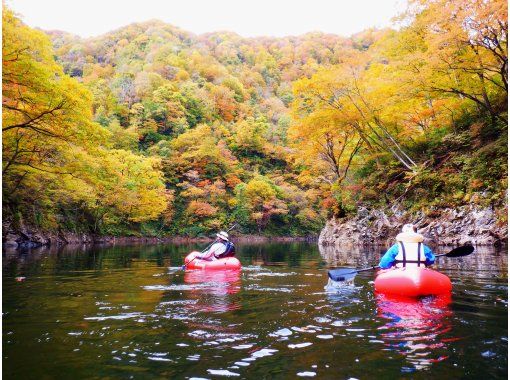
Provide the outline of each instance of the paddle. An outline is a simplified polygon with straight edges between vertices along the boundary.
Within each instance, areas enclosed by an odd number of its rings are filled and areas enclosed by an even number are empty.
[[[370,267],[361,269],[349,268],[345,268],[333,269],[328,271],[328,276],[334,281],[348,281],[352,279],[356,276],[357,273],[376,269],[379,266],[374,266]]]
[[[181,270],[185,270],[188,265],[194,261],[197,257],[196,255],[194,258],[187,263],[181,266]],[[213,241],[212,243],[199,253],[203,253],[207,251],[216,241]]]
[[[376,265],[366,268],[359,269],[351,268],[341,268],[329,270],[328,273],[329,278],[335,281],[339,282],[344,281],[348,281],[354,278],[357,273],[367,271],[374,270],[380,267]],[[435,255],[436,257],[440,257],[445,256],[450,258],[454,258],[466,256],[474,252],[474,247],[469,245],[465,246],[458,247],[447,253]]]
[[[458,247],[447,253],[435,255],[437,257],[445,256],[450,258],[454,258],[461,257],[469,255],[474,252],[474,247],[469,245],[464,246]]]
[[[182,266],[181,265],[181,270],[185,270],[189,264],[193,262],[197,257],[196,255],[194,258],[187,263]],[[199,253],[203,253],[207,251],[212,245],[216,243],[216,240],[214,241],[204,249]],[[226,231],[228,233],[238,225],[239,224],[235,223]]]

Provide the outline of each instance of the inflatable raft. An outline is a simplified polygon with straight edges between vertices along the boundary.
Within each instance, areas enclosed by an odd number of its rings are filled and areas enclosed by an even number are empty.
[[[241,264],[239,260],[235,257],[231,257],[223,258],[212,261],[207,261],[199,259],[195,259],[196,255],[200,254],[200,252],[194,251],[187,255],[184,261],[186,269],[193,270],[236,270],[241,269]]]
[[[405,268],[398,268],[380,271],[376,278],[374,285],[377,293],[407,297],[418,297],[430,295],[438,295],[447,294],[451,292],[452,285],[450,280],[447,276],[432,269],[421,267],[407,267]]]

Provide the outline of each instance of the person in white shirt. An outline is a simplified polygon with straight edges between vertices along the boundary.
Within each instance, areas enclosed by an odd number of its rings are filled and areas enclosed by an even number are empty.
[[[212,261],[216,260],[220,258],[234,256],[235,254],[235,248],[232,242],[229,241],[229,237],[227,232],[222,231],[216,234],[217,238],[210,248],[206,251],[197,256],[196,258],[208,261]]]

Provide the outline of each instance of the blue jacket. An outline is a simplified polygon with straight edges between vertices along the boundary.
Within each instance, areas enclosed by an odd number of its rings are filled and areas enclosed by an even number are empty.
[[[396,243],[391,247],[389,248],[381,259],[379,265],[379,267],[383,269],[387,269],[393,266],[395,262],[395,258],[398,253],[398,243]],[[428,266],[433,264],[435,260],[435,256],[432,251],[427,245],[423,245],[426,261],[426,265]]]

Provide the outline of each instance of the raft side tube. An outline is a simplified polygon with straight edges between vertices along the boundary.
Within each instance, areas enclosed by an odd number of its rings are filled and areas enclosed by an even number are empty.
[[[381,271],[376,278],[374,282],[375,291],[378,293],[408,297],[418,297],[430,295],[438,295],[450,293],[452,287],[450,279],[447,276],[432,269],[421,267],[407,267],[405,268],[398,268]]]
[[[239,260],[234,257],[230,257],[218,259],[213,261],[209,261],[198,259],[194,259],[200,252],[194,251],[187,255],[184,261],[187,270],[236,270],[241,269],[241,264]]]

